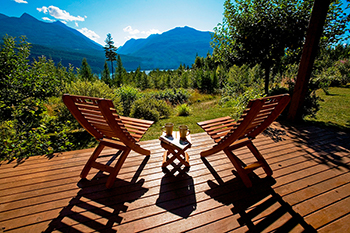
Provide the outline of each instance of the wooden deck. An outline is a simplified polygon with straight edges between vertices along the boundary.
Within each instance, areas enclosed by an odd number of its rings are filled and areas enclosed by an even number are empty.
[[[31,157],[21,164],[11,163],[2,163],[0,167],[0,232],[144,232],[273,232],[350,232],[350,144],[349,134],[310,126],[296,127],[287,127],[274,123],[267,133],[260,135],[254,143],[267,160],[274,172],[272,178],[253,177],[253,187],[249,189],[245,188],[241,180],[234,175],[233,167],[223,153],[202,160],[199,155],[200,151],[212,145],[212,140],[204,133],[192,135],[192,146],[189,150],[191,169],[186,173],[164,174],[161,169],[163,151],[158,140],[142,142],[145,148],[152,151],[150,158],[132,152],[126,160],[112,189],[106,190],[105,186],[106,176],[93,169],[86,180],[80,180],[79,176],[80,172],[91,153],[92,149],[68,152],[49,158],[42,156]],[[101,159],[112,163],[115,158],[115,150],[105,149]],[[253,156],[245,149],[240,149],[235,153],[247,163]],[[259,169],[254,174],[264,174]]]

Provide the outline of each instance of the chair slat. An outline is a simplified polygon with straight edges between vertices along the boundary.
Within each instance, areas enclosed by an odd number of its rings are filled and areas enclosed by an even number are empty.
[[[82,114],[94,116],[103,116],[103,114],[99,111],[95,111],[87,109],[78,109],[81,113]]]
[[[94,105],[83,103],[76,103],[76,106],[80,109],[88,109],[98,111],[100,111],[98,105]]]
[[[153,121],[146,120],[133,118],[122,116],[120,116],[121,120],[127,122],[133,122],[135,124],[140,124],[149,126],[153,124]]]
[[[233,123],[235,123],[235,121],[234,120],[230,118],[231,119],[227,119],[225,120],[212,123],[202,126],[203,129],[206,130],[211,130],[209,129],[214,128],[218,126],[220,127],[220,126],[224,127],[225,125],[229,125]]]
[[[206,126],[205,125],[213,123],[227,120],[232,119],[231,117],[227,116],[225,117],[223,117],[215,119],[205,121],[199,122],[197,124],[202,127],[202,126]]]

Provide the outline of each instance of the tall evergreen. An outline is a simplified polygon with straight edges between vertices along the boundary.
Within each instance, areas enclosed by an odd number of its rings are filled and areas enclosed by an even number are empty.
[[[94,78],[90,65],[88,63],[86,58],[83,58],[81,67],[80,68],[80,75],[83,80],[85,80],[92,81]]]
[[[106,83],[106,84],[110,86],[112,85],[111,80],[109,68],[107,64],[107,61],[105,61],[104,66],[104,68],[102,72],[101,73],[101,80]]]
[[[106,60],[111,62],[111,67],[112,75],[113,77],[113,61],[116,61],[117,52],[116,54],[117,47],[114,46],[113,38],[112,38],[110,33],[108,33],[105,41],[106,45],[104,47],[105,53],[105,57],[108,59]]]
[[[117,65],[115,79],[115,84],[118,88],[123,82],[123,77],[126,72],[126,70],[124,69],[120,55],[118,53],[117,60]]]

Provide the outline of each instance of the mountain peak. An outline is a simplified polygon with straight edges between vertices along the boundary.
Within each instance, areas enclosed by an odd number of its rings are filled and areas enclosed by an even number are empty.
[[[156,68],[165,69],[175,69],[181,64],[193,64],[194,61],[197,54],[204,57],[207,53],[212,51],[210,44],[211,37],[210,32],[199,31],[193,28],[187,26],[185,27],[177,27],[163,33],[150,35],[148,38],[128,40],[123,46],[118,49],[118,53],[125,55],[141,58],[143,59],[141,66],[144,69],[152,69]]]
[[[23,13],[21,17],[20,18],[20,19],[25,20],[30,20],[39,21],[37,19],[30,15],[26,13]]]

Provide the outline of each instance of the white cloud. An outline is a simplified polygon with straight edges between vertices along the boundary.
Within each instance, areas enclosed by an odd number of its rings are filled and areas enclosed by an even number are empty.
[[[148,31],[139,31],[138,29],[134,29],[130,26],[128,26],[124,28],[123,31],[128,33],[131,34],[125,37],[127,39],[135,38],[133,39],[143,38],[147,37],[152,34],[158,34],[161,32],[157,29],[151,29]]]
[[[77,22],[75,22],[76,27],[78,27],[79,26]]]
[[[128,32],[129,34],[134,35],[139,33],[141,32],[137,29],[132,29],[132,27],[130,26],[128,26],[122,30],[125,32]]]
[[[52,16],[57,19],[68,21],[83,21],[85,20],[84,17],[78,16],[74,16],[70,15],[70,13],[64,10],[62,10],[57,7],[53,6],[49,6],[49,7],[44,6],[36,9],[40,12],[42,12],[46,14],[48,13]]]
[[[15,1],[17,3],[23,3],[28,4],[28,2],[24,0],[12,0]]]
[[[95,41],[96,43],[97,41],[97,39],[101,37],[96,33],[93,31],[86,28],[81,28],[83,29],[76,29],[80,32],[89,38]]]
[[[51,19],[47,17],[42,17],[43,20],[52,22],[56,20]]]

